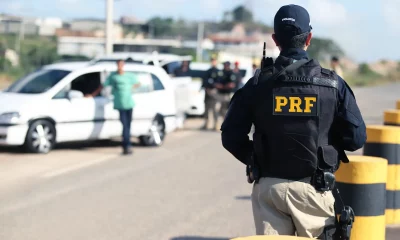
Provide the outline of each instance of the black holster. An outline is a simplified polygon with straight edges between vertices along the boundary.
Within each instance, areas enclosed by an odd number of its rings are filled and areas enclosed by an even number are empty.
[[[252,182],[258,183],[258,182],[260,178],[260,171],[259,167],[257,163],[256,157],[254,153],[252,153],[249,158],[248,161],[248,163],[246,167],[246,174],[248,181],[249,184],[254,183]],[[252,177],[251,179],[250,175],[251,173]]]
[[[335,185],[335,175],[332,173],[328,171],[324,171],[319,169],[317,169],[311,179],[311,185],[313,185],[317,191],[323,191],[321,192],[327,191],[332,191]]]

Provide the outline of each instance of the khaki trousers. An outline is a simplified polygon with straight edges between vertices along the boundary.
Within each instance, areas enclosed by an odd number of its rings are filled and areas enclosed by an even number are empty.
[[[204,118],[205,120],[204,127],[208,127],[209,117],[210,112],[212,113],[214,122],[214,128],[218,127],[217,126],[218,120],[218,115],[219,117],[217,110],[217,101],[212,97],[211,97],[206,100],[205,101],[205,111]]]
[[[307,178],[300,181],[292,181],[284,179],[270,178],[261,178],[258,184],[253,184],[252,201],[253,213],[257,235],[296,235],[302,237],[315,238],[319,237],[322,233],[325,226],[334,224],[335,219],[334,204],[335,200],[331,191],[327,192],[317,192],[313,186],[309,183],[311,178]]]
[[[220,108],[219,113],[222,118],[225,118],[225,116],[229,108],[230,101],[233,95],[234,94],[223,94],[219,93],[216,95],[216,99],[220,104]]]

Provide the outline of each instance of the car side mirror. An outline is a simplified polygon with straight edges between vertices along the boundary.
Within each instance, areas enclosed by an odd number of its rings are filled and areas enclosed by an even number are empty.
[[[84,96],[84,94],[80,91],[74,90],[70,90],[68,93],[68,98],[70,99],[79,98],[83,98]]]

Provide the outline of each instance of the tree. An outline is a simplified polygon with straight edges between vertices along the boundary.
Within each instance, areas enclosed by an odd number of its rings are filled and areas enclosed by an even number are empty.
[[[332,55],[339,56],[339,57],[344,55],[344,52],[333,40],[329,39],[318,38],[314,38],[311,40],[311,44],[307,51],[308,51],[310,57],[316,59],[320,61],[325,61],[329,59]]]
[[[253,22],[253,15],[251,11],[247,9],[242,5],[240,5],[234,9],[232,13],[233,15],[233,20],[236,22],[242,22],[246,23],[249,22]]]
[[[167,36],[172,36],[173,23],[174,23],[173,19],[171,18],[166,18],[154,17],[148,21],[148,23],[152,29],[154,36],[153,34],[154,37]]]

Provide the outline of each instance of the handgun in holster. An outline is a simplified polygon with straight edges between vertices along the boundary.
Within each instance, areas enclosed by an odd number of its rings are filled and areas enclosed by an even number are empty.
[[[263,141],[263,135],[259,133],[255,132],[253,134],[253,150],[254,150],[250,157],[249,161],[248,159],[249,164],[248,164],[246,169],[246,173],[248,176],[248,182],[250,183],[254,182],[250,178],[250,174],[251,172],[253,176],[253,180],[257,183],[261,177],[261,169],[258,163],[259,159],[261,162],[264,158],[264,154],[263,147],[265,143]]]
[[[248,183],[252,184],[253,182],[258,183],[260,176],[259,171],[259,167],[257,166],[254,153],[252,153],[249,158],[248,161],[248,163],[246,167],[246,174]]]

